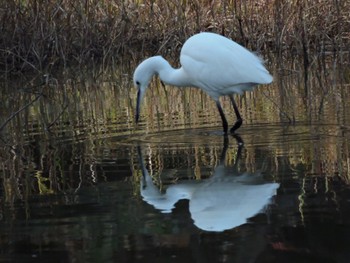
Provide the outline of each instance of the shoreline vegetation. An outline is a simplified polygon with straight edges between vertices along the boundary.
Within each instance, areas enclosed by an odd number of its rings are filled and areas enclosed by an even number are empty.
[[[33,0],[5,0],[0,8],[0,25],[1,29],[0,46],[0,78],[30,72],[45,73],[53,71],[59,67],[82,66],[93,63],[108,65],[117,63],[126,55],[134,59],[148,55],[160,54],[164,56],[176,59],[183,42],[190,36],[201,31],[211,31],[227,36],[246,47],[266,55],[271,53],[278,56],[299,57],[304,61],[304,68],[310,63],[309,55],[314,54],[323,58],[331,54],[341,54],[347,60],[349,59],[350,41],[350,2],[345,0],[263,0],[181,1],[155,0],[151,1],[135,0],[123,1],[91,0],[79,1],[65,0],[55,1]]]

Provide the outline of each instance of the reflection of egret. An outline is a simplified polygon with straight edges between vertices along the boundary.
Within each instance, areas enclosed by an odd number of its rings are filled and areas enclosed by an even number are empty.
[[[257,84],[267,84],[272,82],[272,77],[265,68],[261,59],[243,47],[231,40],[220,35],[212,33],[200,33],[189,38],[183,45],[180,56],[181,68],[177,69],[172,68],[168,62],[160,56],[151,57],[143,61],[136,69],[133,76],[134,84],[138,89],[136,116],[136,122],[139,119],[140,107],[141,102],[150,81],[153,75],[159,75],[160,79],[166,84],[183,87],[190,86],[200,88],[215,100],[218,109],[221,117],[224,131],[227,135],[228,129],[228,124],[219,100],[220,96],[229,95],[234,108],[237,120],[231,129],[231,134],[242,125],[242,119],[233,97],[234,93],[241,94],[245,91],[251,91]]]
[[[265,207],[278,188],[279,184],[275,183],[264,183],[260,174],[252,174],[247,172],[239,174],[230,168],[224,166],[227,148],[227,137],[225,141],[221,156],[219,165],[215,168],[213,176],[206,180],[196,181],[177,182],[177,184],[171,185],[167,188],[165,193],[161,193],[156,185],[155,186],[145,166],[140,146],[138,147],[139,155],[139,159],[143,175],[143,181],[141,187],[141,193],[143,200],[152,205],[164,213],[170,213],[177,202],[182,199],[189,199],[189,209],[194,223],[198,228],[209,231],[221,231],[233,228],[245,223],[247,219],[255,215]],[[242,146],[239,143],[236,161],[239,159]]]

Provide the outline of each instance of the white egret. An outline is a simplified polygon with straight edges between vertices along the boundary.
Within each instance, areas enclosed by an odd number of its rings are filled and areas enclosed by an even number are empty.
[[[251,91],[257,84],[267,84],[271,83],[273,79],[264,66],[262,59],[235,42],[223,36],[213,33],[204,32],[192,36],[185,42],[181,50],[180,59],[181,67],[175,70],[162,56],[154,56],[147,59],[140,63],[136,69],[133,76],[134,85],[138,88],[136,115],[136,123],[139,119],[141,102],[151,79],[154,75],[158,75],[165,84],[182,87],[196,87],[204,91],[215,101],[221,117],[224,133],[227,134],[228,130],[228,124],[219,100],[220,96],[228,95],[231,100],[237,119],[230,131],[232,134],[241,126],[242,120],[237,106],[233,98],[233,94],[241,94],[245,91]]]

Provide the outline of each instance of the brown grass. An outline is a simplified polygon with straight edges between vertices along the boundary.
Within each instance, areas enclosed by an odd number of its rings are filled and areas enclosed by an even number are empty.
[[[151,1],[135,0],[123,1],[91,0],[79,1],[65,0],[55,1],[33,0],[10,0],[4,2],[0,8],[0,69],[2,76],[11,73],[31,71],[47,72],[59,66],[86,65],[93,63],[102,63],[106,65],[120,61],[125,56],[137,57],[145,53],[154,54],[158,53],[174,57],[184,40],[194,33],[202,31],[213,31],[230,37],[251,49],[266,52],[272,52],[281,55],[303,55],[306,66],[309,62],[309,54],[315,52],[322,55],[328,52],[338,52],[349,51],[350,35],[350,2],[345,0],[293,0],[263,0],[185,1],[175,1],[157,0]]]

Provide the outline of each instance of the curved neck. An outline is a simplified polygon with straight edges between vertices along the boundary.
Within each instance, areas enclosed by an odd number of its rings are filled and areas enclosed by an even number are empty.
[[[160,79],[166,84],[170,85],[183,87],[184,86],[191,86],[192,84],[191,80],[185,72],[182,67],[178,69],[174,69],[164,58],[160,56],[156,56],[155,58],[154,56],[154,64],[153,64],[155,72],[159,75]]]

